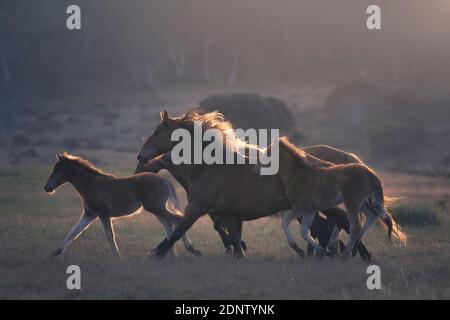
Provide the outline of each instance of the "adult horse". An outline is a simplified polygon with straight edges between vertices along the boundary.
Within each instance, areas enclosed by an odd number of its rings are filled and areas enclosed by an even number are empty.
[[[290,209],[291,205],[285,194],[283,183],[277,175],[267,175],[258,177],[253,173],[253,164],[227,165],[216,164],[208,165],[203,163],[194,165],[184,165],[184,169],[189,181],[189,187],[187,191],[188,203],[182,219],[170,237],[161,242],[154,251],[156,256],[165,256],[173,245],[192,225],[199,218],[207,213],[219,214],[229,229],[236,255],[240,257],[244,255],[240,244],[241,238],[242,221],[252,220]],[[230,123],[224,120],[220,113],[214,112],[203,114],[196,112],[190,112],[179,118],[170,118],[166,110],[161,115],[161,121],[150,136],[146,138],[137,156],[139,162],[145,163],[157,156],[170,151],[178,143],[170,138],[175,129],[186,129],[194,137],[194,128],[196,124],[200,123],[204,131],[211,129],[219,130],[225,137],[224,141],[230,139],[239,140],[231,132],[232,127]],[[389,214],[384,221],[395,234],[395,223]],[[243,144],[241,140],[235,143]]]

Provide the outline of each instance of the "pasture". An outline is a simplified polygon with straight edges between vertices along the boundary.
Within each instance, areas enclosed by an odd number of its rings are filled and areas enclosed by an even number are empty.
[[[372,19],[368,1],[272,1],[250,0],[238,5],[231,1],[130,1],[125,9],[121,0],[79,1],[82,29],[70,30],[72,16],[64,1],[18,1],[0,5],[0,93],[0,299],[450,299],[450,122],[449,5],[440,0],[427,2],[426,11],[421,0],[395,1],[380,0],[382,29],[372,31],[367,22]],[[43,187],[56,160],[54,155],[65,152],[88,159],[98,168],[119,177],[133,174],[139,157],[141,163],[171,149],[169,138],[173,127],[195,127],[180,116],[199,107],[207,112],[219,111],[237,129],[277,129],[298,147],[325,145],[348,152],[335,162],[345,163],[355,154],[381,177],[385,196],[400,199],[393,206],[393,215],[408,236],[407,244],[389,243],[386,230],[375,223],[363,237],[381,272],[381,290],[367,289],[367,265],[359,258],[301,258],[289,247],[286,237],[290,230],[302,250],[307,249],[296,220],[282,230],[279,214],[244,223],[242,236],[247,248],[245,261],[228,256],[209,216],[201,217],[188,232],[194,247],[202,252],[201,259],[187,252],[180,241],[176,245],[178,256],[142,261],[146,253],[160,245],[154,253],[163,255],[177,234],[164,243],[165,231],[156,217],[144,212],[113,220],[121,261],[112,255],[101,221],[95,221],[62,255],[48,259],[79,219],[83,210],[79,196],[71,185],[65,185],[50,196]],[[177,167],[187,175],[191,200],[188,214],[178,232],[204,212],[223,216],[235,247],[239,248],[240,222],[234,218],[270,214],[285,208],[309,211],[320,201],[324,209],[361,192],[364,187],[337,188],[340,179],[328,176],[320,191],[307,181],[317,180],[318,171],[297,179],[284,165],[283,181],[261,182],[253,170],[217,170],[201,167]],[[136,188],[119,186],[113,197],[96,194],[100,204],[89,209],[107,215],[114,211],[133,212],[142,199],[139,195],[125,197],[125,190],[136,192]],[[81,267],[81,290],[68,290],[66,283],[70,264]],[[185,191],[164,169],[159,173],[174,182],[183,209],[187,204]],[[355,199],[355,208],[349,208],[353,222],[352,235],[356,239],[358,203]],[[180,120],[165,121],[158,130],[161,109]],[[360,200],[372,208],[382,200],[368,203],[368,188]],[[108,189],[88,183],[77,186],[96,191]],[[78,171],[70,177],[79,181],[84,174]],[[309,204],[298,205],[302,197],[311,200]],[[136,206],[122,207],[124,198]],[[301,186],[305,192],[294,194]]]
[[[53,196],[46,195],[42,188],[51,167],[46,165],[34,166],[4,166],[0,168],[0,199],[1,205],[0,234],[0,299],[190,299],[389,299],[394,298],[417,299],[450,299],[450,228],[448,207],[442,200],[438,210],[439,223],[416,226],[410,224],[403,226],[409,236],[408,246],[390,245],[382,228],[377,226],[368,232],[367,243],[381,268],[382,290],[368,290],[366,286],[366,264],[358,257],[345,262],[338,259],[325,258],[321,261],[311,258],[299,258],[288,246],[277,218],[266,218],[244,224],[243,238],[248,244],[247,260],[237,260],[225,255],[223,247],[207,216],[195,224],[190,234],[195,247],[203,252],[203,258],[197,258],[186,252],[181,243],[177,243],[178,257],[141,263],[145,253],[156,246],[163,238],[163,229],[154,217],[144,213],[115,221],[117,241],[123,257],[118,263],[110,252],[101,224],[97,221],[71,245],[63,255],[51,260],[45,258],[59,243],[80,216],[81,204],[72,186],[64,186]],[[440,190],[439,194],[450,193],[450,183],[447,179],[381,172],[389,195],[403,195],[409,199],[410,206],[432,206],[440,198],[432,190]],[[82,275],[82,291],[66,289],[66,267],[72,264],[80,265]],[[105,169],[118,175],[130,173],[133,168],[131,161],[129,167],[106,167]],[[304,249],[306,243],[300,239],[297,225],[293,223],[291,229]],[[179,187],[178,192],[185,202]]]

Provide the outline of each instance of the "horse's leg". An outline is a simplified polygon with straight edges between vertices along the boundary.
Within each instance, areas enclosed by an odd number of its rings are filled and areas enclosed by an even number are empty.
[[[361,238],[358,244],[357,243],[357,248],[360,255],[362,259],[366,262],[372,262],[374,261],[372,253],[370,252],[362,239]],[[368,204],[366,200],[361,208],[361,210],[365,215],[367,217],[371,215],[377,215],[377,214]]]
[[[361,208],[364,201],[360,201],[351,198],[347,199],[344,196],[344,203],[348,215],[349,225],[349,232],[350,238],[342,255],[344,259],[348,258],[348,257],[353,250],[355,246],[361,238],[363,234],[362,231],[360,213]],[[370,214],[365,223],[365,230],[372,224],[370,220]]]
[[[111,219],[110,217],[100,217],[100,219],[104,228],[106,237],[110,246],[112,252],[116,257],[120,258],[120,254],[116,243],[114,230]]]
[[[166,233],[167,240],[172,234],[174,230],[173,223],[180,223],[183,217],[179,215],[176,215],[170,211],[164,205],[162,206],[152,208],[148,207],[147,211],[153,212],[163,225],[165,229]],[[191,253],[196,256],[201,256],[201,252],[197,250],[193,247],[192,242],[187,232],[182,235],[183,243],[187,251]],[[176,256],[176,250],[173,245],[170,251],[172,255]],[[155,249],[149,252],[146,256],[151,256],[155,254]],[[144,204],[144,208],[146,207]],[[176,222],[172,221],[176,220]]]
[[[214,218],[213,219],[211,215],[211,219],[212,219],[214,223],[214,227],[221,237],[222,241],[224,244],[226,251],[227,255],[231,253],[231,249],[232,241],[230,236],[225,225],[222,223],[221,218],[220,216],[214,216]],[[247,247],[245,241],[241,240],[241,246],[244,251],[246,251]],[[242,229],[242,220],[241,222],[241,231]]]
[[[296,253],[302,257],[306,256],[305,255],[305,252],[301,249],[298,246],[289,229],[289,225],[292,220],[300,217],[300,214],[299,214],[291,209],[291,210],[287,211],[282,214],[281,222],[281,226],[287,239],[289,245]]]
[[[328,242],[326,246],[330,251],[336,254],[339,254],[338,245],[342,229],[336,225],[335,225],[331,234]]]
[[[233,248],[233,257],[238,258],[245,258],[245,255],[241,245],[242,224],[242,220],[237,219],[233,217],[223,217],[224,222],[228,231],[229,231],[231,242],[232,240]]]
[[[198,250],[194,248],[194,247],[188,233],[186,232],[185,232],[182,237],[182,240],[185,247],[187,251],[198,257],[201,257],[201,251]]]
[[[210,214],[210,217],[213,223],[214,229],[216,230],[220,237],[222,241],[226,251],[226,254],[231,254],[231,241],[230,237],[221,220],[219,216],[213,215]]]
[[[309,258],[310,257],[314,256],[314,247],[310,244],[308,242],[306,254]]]
[[[164,257],[168,252],[175,242],[179,240],[185,233],[201,216],[205,214],[207,210],[206,210],[199,206],[194,204],[189,203],[185,210],[184,215],[179,223],[170,237],[163,240],[154,250],[155,256],[160,257]]]
[[[334,226],[332,222],[327,219],[323,217],[316,211],[313,222],[310,228],[310,232],[313,239],[317,241],[322,248],[327,249],[328,243],[329,245],[330,238],[333,234],[332,233]],[[323,258],[323,250],[321,250],[316,253],[316,258]]]
[[[156,215],[156,216],[162,225],[164,229],[166,236],[167,237],[171,237],[169,236],[173,233],[174,227],[174,225],[170,222],[164,218],[159,215]],[[174,245],[169,252],[169,256],[170,255],[175,257],[176,255],[177,257],[176,246]]]
[[[349,223],[346,212],[339,207],[334,207],[322,211],[326,216],[328,220],[332,221],[334,223],[348,234],[350,234],[350,230]],[[365,261],[372,261],[372,255],[362,240],[361,239],[356,246],[362,259]],[[365,202],[361,209],[366,215],[371,214],[366,211],[371,210]],[[341,246],[341,248],[345,248],[345,246]],[[342,253],[345,249],[341,250]],[[338,241],[342,242],[341,240]]]
[[[373,262],[374,260],[371,253],[370,253],[362,239],[360,239],[357,245],[357,249],[363,261],[368,262]]]
[[[69,244],[73,242],[83,231],[87,229],[90,225],[97,217],[95,214],[86,209],[77,224],[72,228],[63,241],[60,246],[48,256],[51,257],[57,256],[63,253]]]
[[[310,229],[315,217],[316,212],[309,212],[311,213],[304,214],[302,219],[302,223],[301,234],[303,238],[313,246],[316,251],[316,253],[328,255],[326,256],[333,256],[329,251],[322,247],[320,245],[315,239],[311,236]]]
[[[306,252],[306,256],[310,257],[314,256],[314,247],[310,244],[308,243]],[[297,220],[300,226],[300,229],[301,231],[302,219],[301,217],[298,217]]]
[[[356,242],[355,245],[358,244],[358,247],[361,242],[363,237],[367,231],[374,223],[377,220],[378,216],[379,215],[374,214],[370,215],[370,214],[366,216],[366,220],[359,233],[357,236]],[[370,258],[371,260],[371,255]]]

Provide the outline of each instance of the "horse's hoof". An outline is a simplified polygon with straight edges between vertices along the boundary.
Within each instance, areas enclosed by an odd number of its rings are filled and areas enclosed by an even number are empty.
[[[335,256],[340,256],[340,255],[339,251],[337,247],[328,247],[328,248],[327,252],[328,251],[330,255],[329,256],[333,258],[337,257]]]
[[[145,258],[151,258],[155,256],[156,254],[156,249],[152,249],[152,250],[148,252],[145,254]]]
[[[200,258],[202,255],[201,251],[194,249],[190,252],[193,254],[193,255]]]
[[[305,257],[305,253],[304,250],[300,249],[297,245],[292,245],[291,248],[301,257]]]
[[[247,251],[247,247],[245,241],[241,240],[241,246],[244,251]]]
[[[165,257],[166,255],[161,253],[156,247],[155,249],[153,249],[145,255],[144,259],[148,260],[155,259],[161,259]]]
[[[376,264],[376,260],[371,253],[368,253],[367,256],[363,257],[364,262],[372,264]]]
[[[50,259],[58,256],[62,254],[63,250],[59,248],[50,253],[47,257],[47,259]]]
[[[296,251],[298,255],[299,256],[303,258],[307,256],[306,255],[304,251],[302,250],[298,251]]]

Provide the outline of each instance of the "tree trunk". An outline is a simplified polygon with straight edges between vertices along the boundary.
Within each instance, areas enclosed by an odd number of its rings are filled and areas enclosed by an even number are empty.
[[[6,85],[8,85],[10,81],[11,78],[7,61],[6,55],[2,55],[2,69],[4,78]]]
[[[236,49],[233,53],[233,60],[231,68],[228,79],[228,83],[231,84],[232,84],[236,83],[238,74],[238,70],[240,59],[240,49]]]
[[[169,45],[169,56],[171,61],[174,66],[177,76],[182,77],[184,74],[185,69],[186,55],[185,50],[181,46],[177,46],[173,44]]]
[[[208,38],[204,41],[203,60],[203,70],[204,80],[208,81],[211,80],[210,61],[210,52],[211,42]]]

